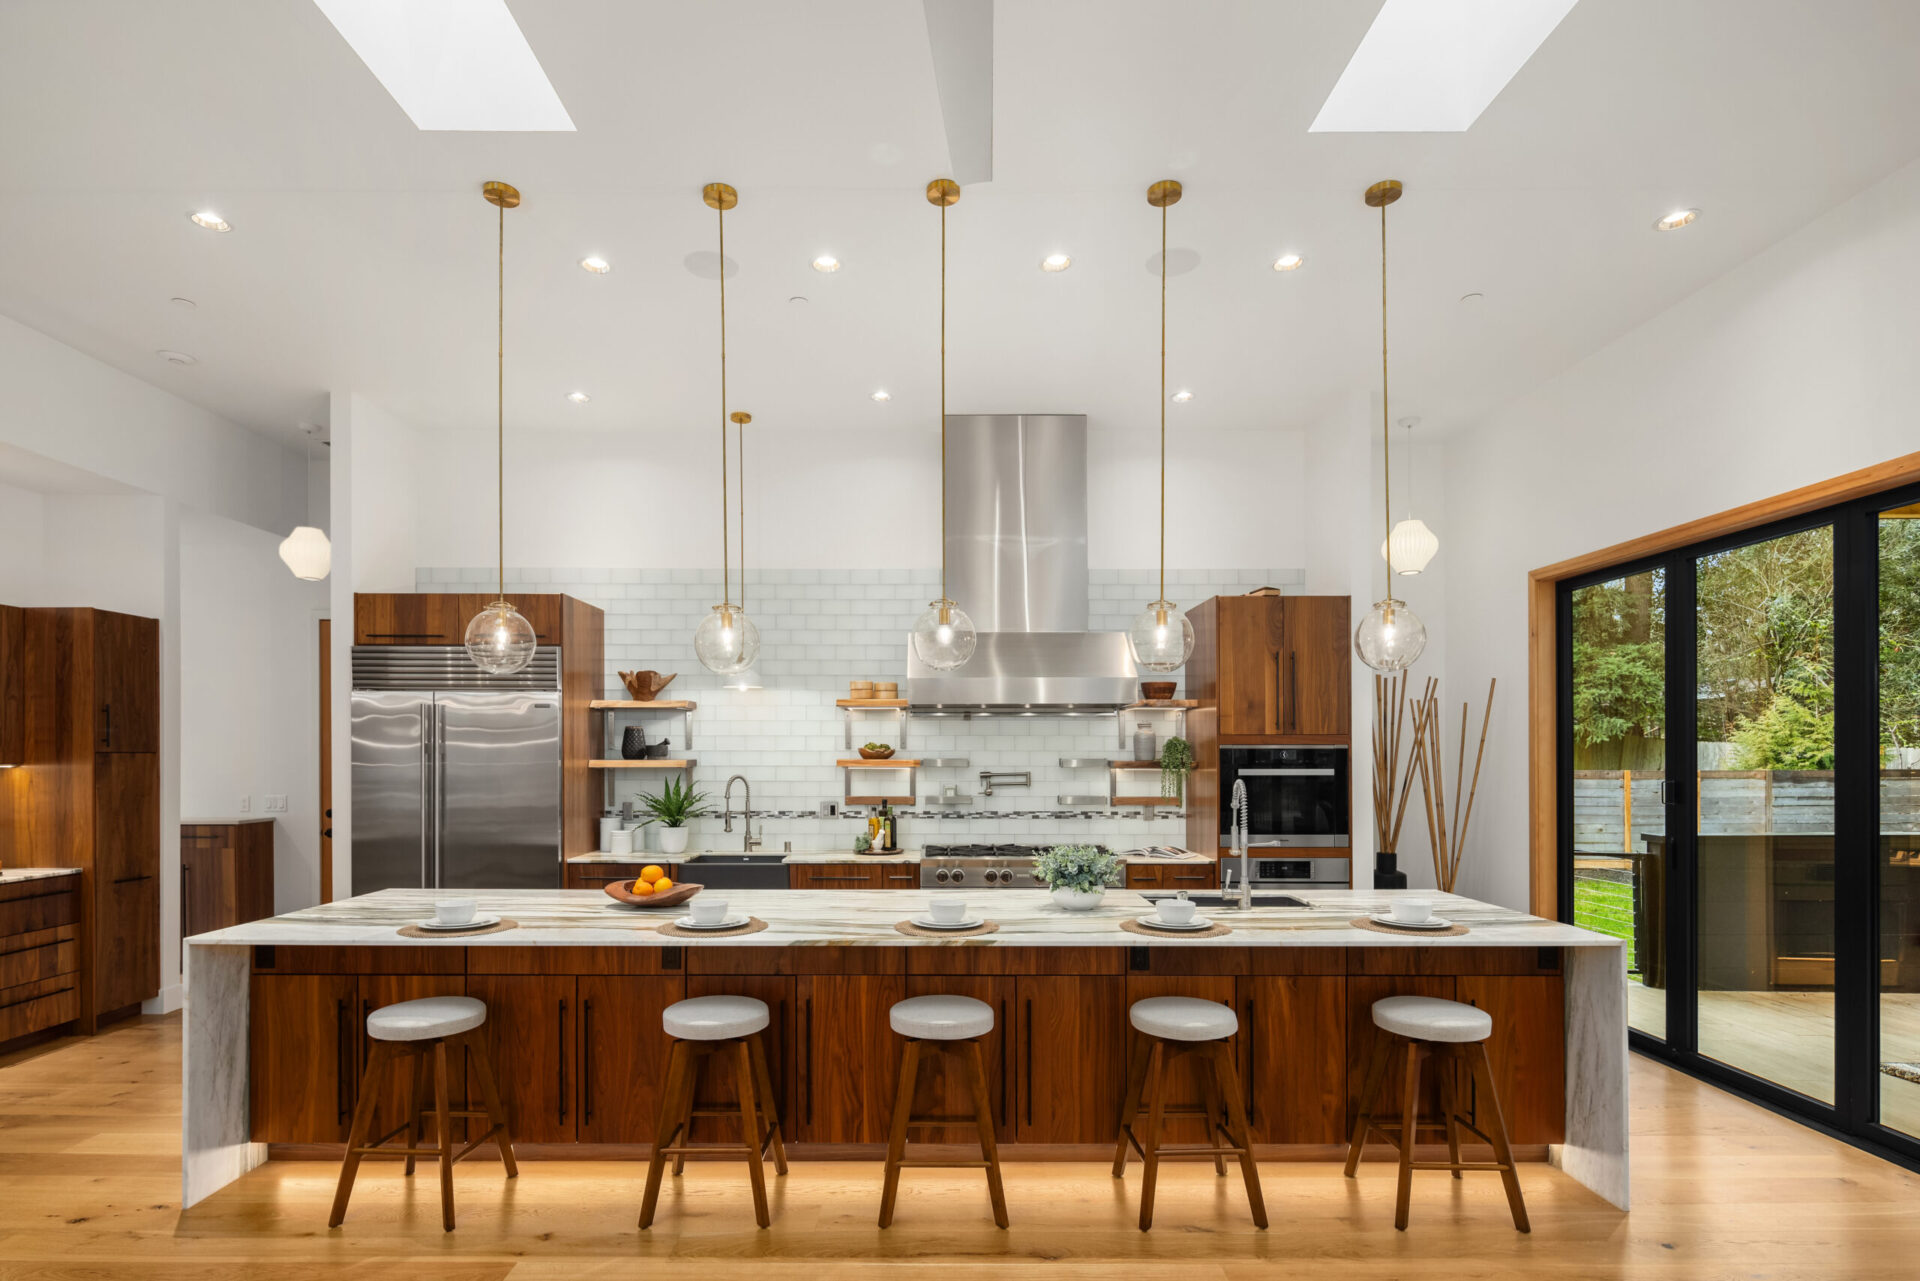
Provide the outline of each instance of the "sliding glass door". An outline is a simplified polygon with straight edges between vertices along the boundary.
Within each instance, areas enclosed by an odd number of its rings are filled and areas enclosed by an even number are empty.
[[[1920,491],[1859,501],[1559,584],[1559,773],[1562,915],[1622,939],[1628,949],[1630,1034],[1635,1048],[1900,1159],[1920,1162]]]

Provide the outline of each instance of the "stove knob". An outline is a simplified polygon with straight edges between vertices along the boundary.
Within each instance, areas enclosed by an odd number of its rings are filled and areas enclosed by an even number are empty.
[[[943,869],[939,869],[934,874],[934,879],[940,883],[946,883],[949,879],[949,874],[947,870]]]
[[[950,879],[953,883],[957,884],[965,879],[966,873],[964,869],[956,868],[951,873]]]
[[[1005,869],[1001,869],[998,875],[999,881],[1003,884],[1011,883],[1013,876],[1012,871]]]

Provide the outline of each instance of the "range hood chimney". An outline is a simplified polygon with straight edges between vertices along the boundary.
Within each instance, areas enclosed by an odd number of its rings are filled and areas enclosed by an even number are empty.
[[[925,667],[908,645],[908,701],[918,710],[938,712],[1108,711],[1135,701],[1137,671],[1124,633],[1088,633],[1086,415],[948,415],[947,543],[948,592],[973,619],[979,634],[976,651],[966,665],[948,673]]]

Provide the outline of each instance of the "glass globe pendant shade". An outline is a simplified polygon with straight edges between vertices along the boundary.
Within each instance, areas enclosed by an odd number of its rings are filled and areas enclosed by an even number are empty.
[[[1402,601],[1390,597],[1376,603],[1356,629],[1354,641],[1357,654],[1369,668],[1382,672],[1398,672],[1408,667],[1420,657],[1428,640],[1425,625]]]
[[[534,655],[537,644],[536,634],[530,622],[504,598],[491,603],[470,621],[465,634],[465,648],[471,660],[481,671],[490,675],[512,675],[526,668]]]
[[[1388,550],[1391,545],[1390,562],[1395,573],[1408,576],[1420,574],[1436,554],[1439,546],[1437,536],[1419,518],[1409,518],[1396,523],[1388,540],[1382,541],[1381,550],[1382,559],[1388,559]]]
[[[715,606],[697,628],[694,640],[696,655],[704,667],[718,675],[726,676],[742,672],[754,662],[760,649],[761,639],[758,628],[741,606],[724,603]]]
[[[330,541],[322,530],[309,526],[298,526],[279,545],[279,556],[297,578],[307,581],[324,580],[330,572],[331,554]]]
[[[914,623],[909,639],[916,657],[929,668],[945,671],[961,667],[973,656],[977,643],[977,633],[970,617],[953,600],[943,597],[930,603],[928,608]]]
[[[1137,666],[1144,670],[1156,672],[1170,672],[1182,667],[1192,653],[1195,641],[1192,624],[1180,607],[1165,600],[1158,600],[1148,605],[1130,624],[1128,638]]]

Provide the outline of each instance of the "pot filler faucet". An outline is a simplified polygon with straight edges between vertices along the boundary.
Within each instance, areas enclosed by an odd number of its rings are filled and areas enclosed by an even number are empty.
[[[1230,854],[1238,854],[1240,861],[1240,882],[1237,903],[1223,905],[1245,910],[1252,907],[1252,891],[1249,869],[1248,803],[1244,781],[1236,778],[1230,799],[1231,829]],[[1232,868],[1226,870],[1225,890],[1231,890]]]
[[[723,794],[723,831],[731,833],[733,816],[731,804],[731,792],[735,782],[742,784],[744,795],[744,805],[741,815],[744,825],[743,852],[750,853],[761,843],[752,835],[751,818],[751,791],[750,784],[743,775],[736,774],[728,779]]]

